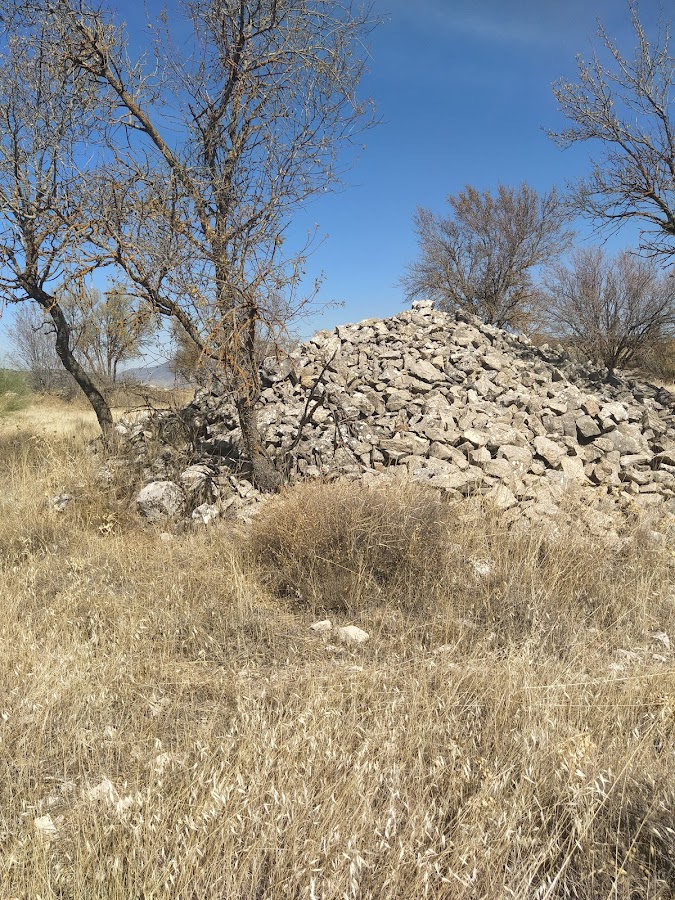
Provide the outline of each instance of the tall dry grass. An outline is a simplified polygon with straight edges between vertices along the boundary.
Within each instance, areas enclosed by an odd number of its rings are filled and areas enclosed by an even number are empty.
[[[100,480],[86,438],[63,421],[57,434],[35,436],[12,425],[0,429],[0,641],[0,897],[43,898],[444,898],[672,898],[675,894],[675,662],[662,633],[675,638],[673,535],[660,545],[639,528],[614,548],[573,535],[512,535],[494,518],[470,517],[404,485],[375,488],[319,485],[297,489],[271,502],[248,533],[229,525],[201,531],[175,529],[170,541],[138,522],[111,484]],[[365,646],[351,649],[313,635],[308,626],[327,606],[335,624],[354,622],[372,635]],[[66,490],[75,498],[60,514],[45,499]]]

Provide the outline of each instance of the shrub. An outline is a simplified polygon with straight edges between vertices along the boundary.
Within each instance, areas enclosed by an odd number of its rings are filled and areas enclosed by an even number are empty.
[[[385,599],[405,605],[417,605],[434,584],[443,580],[440,570],[445,565],[451,509],[433,490],[400,482],[385,482],[369,485],[341,481],[330,484],[304,484],[292,488],[270,503],[256,520],[250,537],[250,547],[267,583],[277,594],[294,597],[315,607],[354,609],[371,600]]]
[[[0,416],[24,408],[30,401],[30,391],[26,374],[15,370],[7,369],[0,369]]]

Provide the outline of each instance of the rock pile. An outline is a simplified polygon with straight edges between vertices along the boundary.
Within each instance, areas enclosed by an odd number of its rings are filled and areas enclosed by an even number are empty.
[[[401,473],[459,497],[479,494],[510,517],[535,523],[558,515],[564,498],[576,496],[586,525],[599,532],[611,526],[616,510],[654,508],[675,515],[675,397],[648,384],[616,377],[604,370],[574,361],[562,348],[534,347],[528,338],[510,334],[462,313],[450,315],[434,310],[431,303],[420,302],[391,319],[371,319],[319,333],[286,358],[265,360],[259,424],[267,451],[288,479],[337,476],[372,477]],[[202,390],[184,413],[198,438],[198,461],[177,477],[167,461],[147,472],[146,480],[166,479],[176,486],[200,516],[220,514],[225,508],[241,508],[257,498],[254,488],[241,478],[242,441],[234,408],[226,395]],[[144,442],[156,432],[146,423],[122,426],[142,458]]]

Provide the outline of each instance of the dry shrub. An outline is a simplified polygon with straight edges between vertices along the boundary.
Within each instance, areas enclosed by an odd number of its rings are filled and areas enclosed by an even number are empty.
[[[330,484],[310,483],[296,486],[269,503],[255,521],[250,539],[250,547],[268,586],[279,596],[295,597],[314,608],[355,610],[367,603],[383,599],[408,606],[419,604],[431,588],[441,580],[447,553],[450,507],[439,499],[437,492],[402,481],[385,481],[369,484],[338,481]]]

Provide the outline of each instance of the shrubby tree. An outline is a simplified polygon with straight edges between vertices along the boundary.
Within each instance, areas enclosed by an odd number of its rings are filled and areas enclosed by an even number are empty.
[[[97,223],[96,244],[120,266],[135,294],[150,303],[155,311],[175,318],[201,351],[217,362],[233,393],[254,479],[262,488],[274,488],[280,479],[266,456],[257,427],[256,408],[260,390],[257,358],[260,334],[273,340],[308,297],[300,292],[307,246],[292,249],[287,228],[297,207],[339,183],[344,150],[373,119],[371,106],[357,97],[365,60],[364,42],[373,24],[369,12],[346,0],[175,0],[148,33],[156,35],[147,55],[132,60],[122,28],[115,27],[101,10],[78,0],[16,0],[13,6],[34,29],[45,27],[56,39],[56,50],[116,111],[106,117],[109,157],[92,184],[90,218]]]
[[[103,293],[96,288],[86,285],[78,285],[74,291],[70,291],[66,299],[67,309],[73,312],[72,327],[77,331],[76,355],[87,361],[89,369],[103,382],[112,385],[118,381],[120,365],[135,358],[147,348],[157,329],[157,321],[150,308],[141,304],[121,287],[115,286]]]
[[[447,197],[452,213],[445,217],[436,215],[428,209],[418,208],[414,221],[421,255],[408,269],[402,281],[408,298],[428,297],[442,310],[462,309],[476,314],[486,322],[500,327],[525,328],[539,313],[540,293],[533,276],[534,270],[556,258],[569,244],[572,234],[566,229],[563,205],[556,191],[541,195],[525,183],[516,188],[499,184],[496,194],[481,192],[469,185],[460,193]]]
[[[570,264],[558,264],[550,269],[546,278],[548,316],[551,327],[559,336],[569,339],[587,355],[611,370],[634,363],[639,357],[675,335],[675,277],[663,273],[653,260],[641,258],[631,252],[623,252],[614,257],[608,256],[601,248],[585,248],[574,251]]]
[[[112,432],[113,420],[107,402],[88,371],[75,355],[71,328],[58,296],[87,275],[102,261],[91,245],[92,224],[80,213],[92,156],[91,142],[95,127],[94,111],[101,107],[94,84],[55,53],[53,36],[43,28],[27,29],[12,21],[12,28],[0,34],[0,298],[8,304],[33,303],[51,323],[55,352],[64,368],[71,374],[95,410],[104,438]]]
[[[651,40],[639,18],[637,2],[629,2],[628,6],[635,36],[633,55],[624,55],[603,27],[599,26],[599,45],[589,60],[578,57],[578,77],[577,81],[559,80],[554,87],[554,93],[569,124],[565,129],[551,135],[563,147],[580,142],[589,142],[596,150],[590,174],[576,185],[572,197],[575,207],[600,225],[615,229],[632,220],[641,226],[641,250],[667,261],[675,252],[675,122],[671,115],[675,81],[675,60],[669,49],[669,26],[659,26]]]

